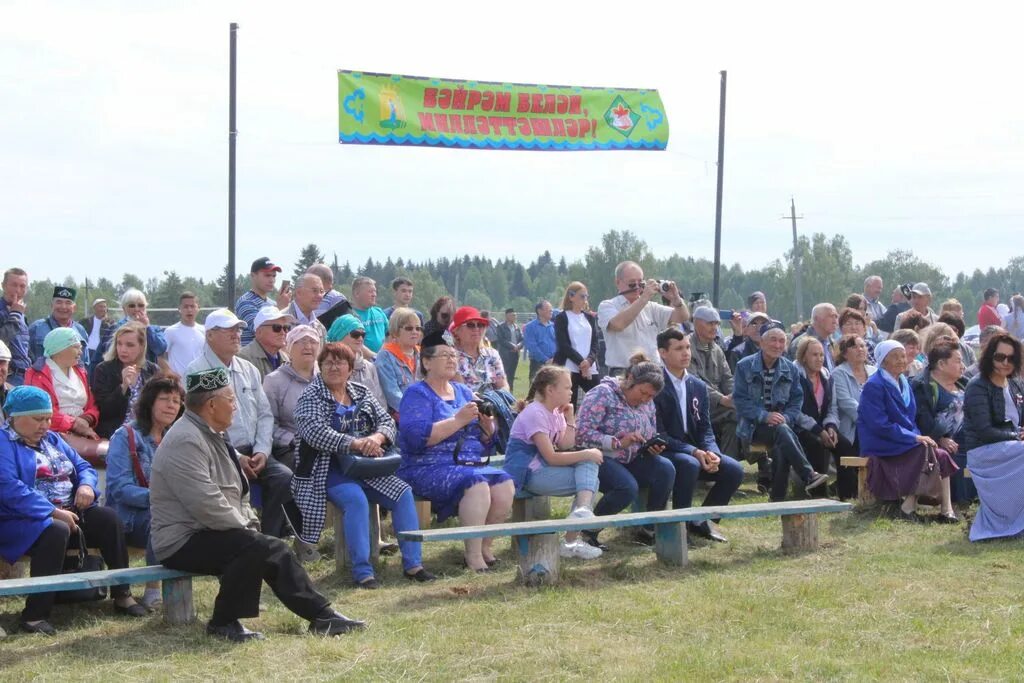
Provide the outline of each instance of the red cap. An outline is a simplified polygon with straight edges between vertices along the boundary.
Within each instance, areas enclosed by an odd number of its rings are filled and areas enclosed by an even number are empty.
[[[453,333],[456,329],[469,322],[475,321],[483,323],[485,325],[489,324],[488,320],[482,317],[476,308],[469,306],[465,306],[458,308],[453,317],[453,320],[449,328]]]

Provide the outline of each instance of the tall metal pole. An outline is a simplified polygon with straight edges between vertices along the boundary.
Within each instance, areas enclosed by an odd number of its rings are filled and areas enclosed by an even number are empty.
[[[238,23],[230,23],[229,121],[228,218],[228,280],[227,287],[228,301],[224,304],[229,307],[233,307],[235,300],[236,267],[235,254],[236,245],[235,240],[236,180],[235,166],[236,162],[236,140],[237,136],[236,121],[236,93],[237,39]]]
[[[713,305],[717,308],[719,304],[719,292],[721,257],[721,233],[723,190],[724,160],[724,147],[727,71],[721,71],[719,132],[718,147],[716,207],[715,230],[714,273],[712,300]]]
[[[795,211],[795,199],[791,196],[791,213],[790,217],[792,222],[793,244],[795,279],[795,293],[796,321],[799,322],[803,320],[802,279],[802,272],[801,259],[799,249],[797,231],[797,217]]]

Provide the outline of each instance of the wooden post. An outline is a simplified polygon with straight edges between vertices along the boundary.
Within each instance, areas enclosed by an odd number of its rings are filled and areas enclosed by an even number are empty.
[[[684,566],[688,564],[687,532],[685,522],[655,525],[655,551],[657,559],[662,563],[672,566]]]
[[[415,505],[420,529],[429,529],[430,527],[432,514],[430,501],[424,499],[416,498],[415,501]]]
[[[29,560],[26,556],[18,559],[15,563],[11,564],[0,558],[0,580],[7,579],[14,579],[23,578],[28,575]]]
[[[522,522],[544,520],[550,518],[550,498],[546,496],[535,496],[527,498],[518,498],[514,499],[511,518],[511,522]]]
[[[519,578],[527,586],[551,585],[557,583],[559,579],[559,552],[560,548],[558,534],[541,534],[529,536],[516,536],[516,543],[519,555]]]
[[[868,474],[868,468],[865,464],[857,469],[858,489],[858,503],[862,506],[869,506],[875,504],[875,499],[868,486],[867,480]]]
[[[193,603],[192,582],[192,576],[173,579],[163,579],[162,584],[162,591],[164,619],[167,624],[174,625],[190,624],[195,621],[196,615]]]
[[[379,560],[380,542],[380,510],[378,504],[370,503],[368,512],[369,516],[370,563],[376,566]]]
[[[818,519],[817,514],[799,514],[797,515],[786,515],[782,517],[783,532],[782,547],[785,552],[800,552],[818,549]]]

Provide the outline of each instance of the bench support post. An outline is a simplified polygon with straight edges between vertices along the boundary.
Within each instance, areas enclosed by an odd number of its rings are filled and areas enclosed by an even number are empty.
[[[528,498],[514,498],[511,517],[511,522],[524,522],[540,520],[547,520],[550,516],[550,498],[547,496],[535,496]]]
[[[351,566],[351,561],[348,555],[344,527],[344,512],[330,504],[329,508],[334,508],[334,518],[335,546],[334,550],[335,560],[335,572],[341,574],[347,566]],[[370,562],[376,566],[379,558],[380,522],[380,510],[377,504],[369,503],[369,526]]]
[[[797,515],[787,515],[782,517],[783,532],[782,547],[784,551],[793,553],[814,550],[818,549],[818,514],[799,514]]]
[[[867,480],[868,474],[868,470],[867,465],[857,468],[858,492],[858,503],[863,506],[869,506],[874,504],[875,500],[868,486]]]
[[[415,506],[419,523],[419,528],[423,530],[430,528],[432,514],[431,513],[431,504],[429,500],[421,499],[417,498],[415,501]]]
[[[162,592],[164,620],[167,624],[174,625],[189,624],[195,622],[196,614],[193,603],[192,582],[192,576],[172,579],[163,579],[162,584]]]
[[[559,554],[560,546],[558,533],[515,537],[519,559],[519,578],[525,585],[532,586],[549,585],[557,583],[559,579]]]
[[[655,525],[655,553],[658,560],[664,564],[672,566],[684,566],[688,564],[687,532],[685,522],[662,524]]]

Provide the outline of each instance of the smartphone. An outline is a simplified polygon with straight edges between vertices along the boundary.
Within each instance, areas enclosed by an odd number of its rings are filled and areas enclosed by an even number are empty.
[[[732,309],[721,309],[719,312],[721,321],[731,321],[734,313]]]
[[[661,435],[657,434],[645,442],[641,449],[641,452],[651,452],[651,447],[668,447],[668,442]]]
[[[287,279],[283,279],[281,283],[280,290],[282,294],[287,292],[290,288],[290,281]]]

